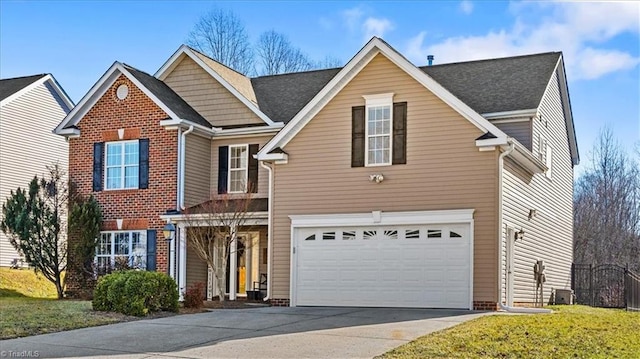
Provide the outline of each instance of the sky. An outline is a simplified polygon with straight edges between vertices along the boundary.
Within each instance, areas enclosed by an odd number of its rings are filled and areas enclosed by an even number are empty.
[[[416,65],[425,65],[427,56],[433,53],[437,64],[562,50],[566,67],[572,108],[582,165],[576,168],[578,174],[588,165],[593,144],[600,130],[607,126],[628,152],[640,151],[640,2],[504,2],[496,1],[362,2],[340,1],[306,2],[281,1],[277,2],[138,1],[26,1],[0,0],[0,78],[7,78],[51,72],[75,103],[79,102],[89,89],[116,60],[152,74],[185,42],[189,33],[200,17],[215,8],[230,9],[243,21],[251,42],[255,42],[263,31],[273,30],[285,34],[292,43],[314,60],[320,60],[328,56],[346,63],[373,36],[381,37]]]

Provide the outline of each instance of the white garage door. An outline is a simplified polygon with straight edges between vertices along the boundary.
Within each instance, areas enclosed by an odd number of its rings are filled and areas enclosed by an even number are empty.
[[[294,228],[295,254],[292,283],[293,287],[292,293],[294,305],[325,306],[419,307],[426,308],[471,308],[471,232],[469,223],[456,224],[404,225],[400,226],[378,225],[355,227],[346,226],[305,228]]]

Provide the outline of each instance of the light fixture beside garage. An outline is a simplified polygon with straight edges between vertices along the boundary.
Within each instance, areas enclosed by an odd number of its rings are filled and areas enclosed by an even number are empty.
[[[380,183],[384,181],[384,175],[382,174],[373,174],[369,176],[369,181],[371,182]]]

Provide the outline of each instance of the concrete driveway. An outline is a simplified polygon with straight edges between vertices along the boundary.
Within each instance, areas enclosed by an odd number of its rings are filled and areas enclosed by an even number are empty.
[[[313,307],[262,307],[257,308],[230,310],[216,310],[204,313],[130,322],[16,339],[0,341],[0,357],[30,357],[51,358],[74,357],[147,358],[371,358],[426,334],[452,326],[489,313],[453,310]]]

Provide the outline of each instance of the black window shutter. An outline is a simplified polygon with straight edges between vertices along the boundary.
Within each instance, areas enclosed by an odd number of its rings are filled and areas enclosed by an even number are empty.
[[[149,139],[140,139],[139,142],[139,189],[147,189],[149,184]]]
[[[248,192],[254,193],[258,193],[258,160],[252,156],[257,155],[258,149],[258,144],[249,144],[248,165]]]
[[[102,191],[103,176],[103,172],[104,164],[103,166],[104,152],[104,142],[98,142],[94,143],[93,156],[93,192]]]
[[[365,163],[365,106],[358,106],[356,107],[352,107],[352,152],[351,150],[352,160],[351,167],[364,167]]]
[[[156,237],[157,233],[156,230],[151,229],[147,231],[147,254],[146,269],[149,271],[156,271],[156,246],[157,248]]]
[[[406,133],[407,111],[407,102],[393,103],[393,143],[392,164],[406,164]]]
[[[229,146],[219,146],[218,170],[218,193],[221,194],[227,193],[228,171],[228,167],[229,165],[228,160],[228,156]]]

